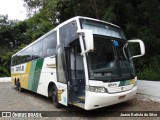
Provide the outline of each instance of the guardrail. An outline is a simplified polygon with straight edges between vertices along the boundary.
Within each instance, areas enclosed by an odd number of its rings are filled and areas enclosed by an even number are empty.
[[[11,77],[2,77],[4,78],[0,78],[0,82],[11,82]]]
[[[137,84],[138,86],[137,94],[144,98],[148,100],[151,100],[155,101],[160,102],[160,81],[150,81],[142,80],[138,80]]]

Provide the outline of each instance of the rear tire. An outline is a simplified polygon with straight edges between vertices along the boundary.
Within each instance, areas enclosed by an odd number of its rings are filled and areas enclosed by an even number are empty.
[[[16,87],[15,87],[18,92],[19,90],[18,79],[17,81],[16,79],[15,83]]]
[[[24,91],[23,90],[20,85],[20,83],[17,79],[16,84],[16,90],[18,90],[20,92]]]
[[[19,83],[19,92],[23,92],[23,87],[22,89]]]
[[[52,91],[52,99],[53,103],[56,108],[60,108],[61,106],[59,102],[58,101],[58,91],[56,86],[54,85],[53,84]]]

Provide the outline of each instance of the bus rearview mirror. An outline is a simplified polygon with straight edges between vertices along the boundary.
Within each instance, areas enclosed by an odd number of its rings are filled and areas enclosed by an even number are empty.
[[[133,59],[134,58],[143,56],[145,53],[145,46],[142,40],[138,39],[133,39],[135,40],[128,40],[128,43],[139,43],[140,47],[140,50],[141,54],[132,56],[130,59]]]
[[[85,46],[84,44],[85,48],[85,51],[81,53],[83,54],[89,52],[93,52],[94,50],[94,46],[93,33],[91,30],[78,30],[77,33],[79,33],[83,35],[84,36]]]

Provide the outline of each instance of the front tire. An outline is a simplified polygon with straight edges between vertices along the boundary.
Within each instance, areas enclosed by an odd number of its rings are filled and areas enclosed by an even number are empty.
[[[56,108],[60,108],[61,106],[59,102],[58,101],[58,91],[56,86],[54,85],[53,84],[52,91],[52,99],[53,103]]]

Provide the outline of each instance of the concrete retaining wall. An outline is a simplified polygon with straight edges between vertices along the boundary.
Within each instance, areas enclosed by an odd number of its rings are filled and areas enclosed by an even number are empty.
[[[0,78],[0,82],[11,82],[11,77],[2,77],[4,78]]]
[[[138,86],[137,94],[142,97],[146,99],[147,99],[160,102],[160,81],[152,81],[138,80],[137,84]]]

